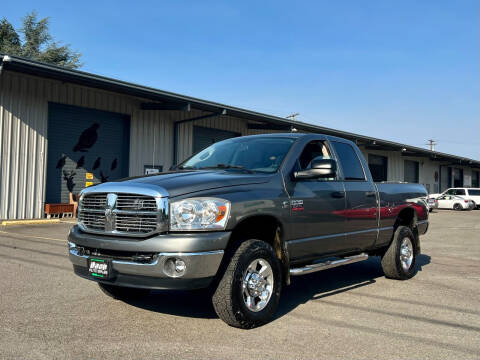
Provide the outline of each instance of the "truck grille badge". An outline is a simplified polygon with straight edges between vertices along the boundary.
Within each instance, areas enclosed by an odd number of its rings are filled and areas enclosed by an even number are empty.
[[[108,194],[107,195],[107,202],[105,210],[105,231],[113,231],[115,228],[115,221],[116,216],[113,210],[115,209],[117,200],[117,194],[110,193]]]

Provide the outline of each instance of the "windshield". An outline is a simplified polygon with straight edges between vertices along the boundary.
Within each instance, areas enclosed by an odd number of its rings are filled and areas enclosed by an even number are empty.
[[[211,168],[234,169],[244,169],[250,171],[272,173],[277,171],[295,139],[291,138],[259,137],[257,138],[235,138],[216,143],[201,151],[180,165],[178,169],[200,169]]]

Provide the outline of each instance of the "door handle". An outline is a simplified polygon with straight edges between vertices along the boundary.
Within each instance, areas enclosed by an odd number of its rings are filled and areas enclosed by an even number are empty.
[[[345,197],[345,193],[341,191],[336,191],[331,193],[332,197],[337,198],[343,198]]]
[[[367,191],[366,193],[365,191],[365,196],[368,197],[374,197],[376,196],[376,192],[374,191]]]

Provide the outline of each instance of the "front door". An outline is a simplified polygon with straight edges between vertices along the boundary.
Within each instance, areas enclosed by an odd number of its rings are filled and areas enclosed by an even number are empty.
[[[291,261],[305,261],[333,253],[344,247],[345,237],[343,233],[345,218],[343,214],[345,210],[345,194],[343,183],[336,178],[330,179],[297,179],[293,181],[287,180],[287,190],[290,196],[290,203],[286,205],[291,209],[291,239],[288,243],[288,248]],[[331,158],[331,153],[326,143],[318,139],[307,144],[296,163],[294,171],[308,169],[312,160],[318,157]]]

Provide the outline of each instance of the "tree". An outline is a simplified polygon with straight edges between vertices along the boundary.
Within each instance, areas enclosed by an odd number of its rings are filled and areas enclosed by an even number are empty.
[[[81,66],[80,60],[81,54],[71,49],[69,44],[63,45],[55,41],[49,31],[49,17],[38,20],[36,11],[26,15],[22,20],[22,27],[17,32],[5,17],[0,22],[0,53],[28,58],[39,61],[56,65],[75,69]]]

